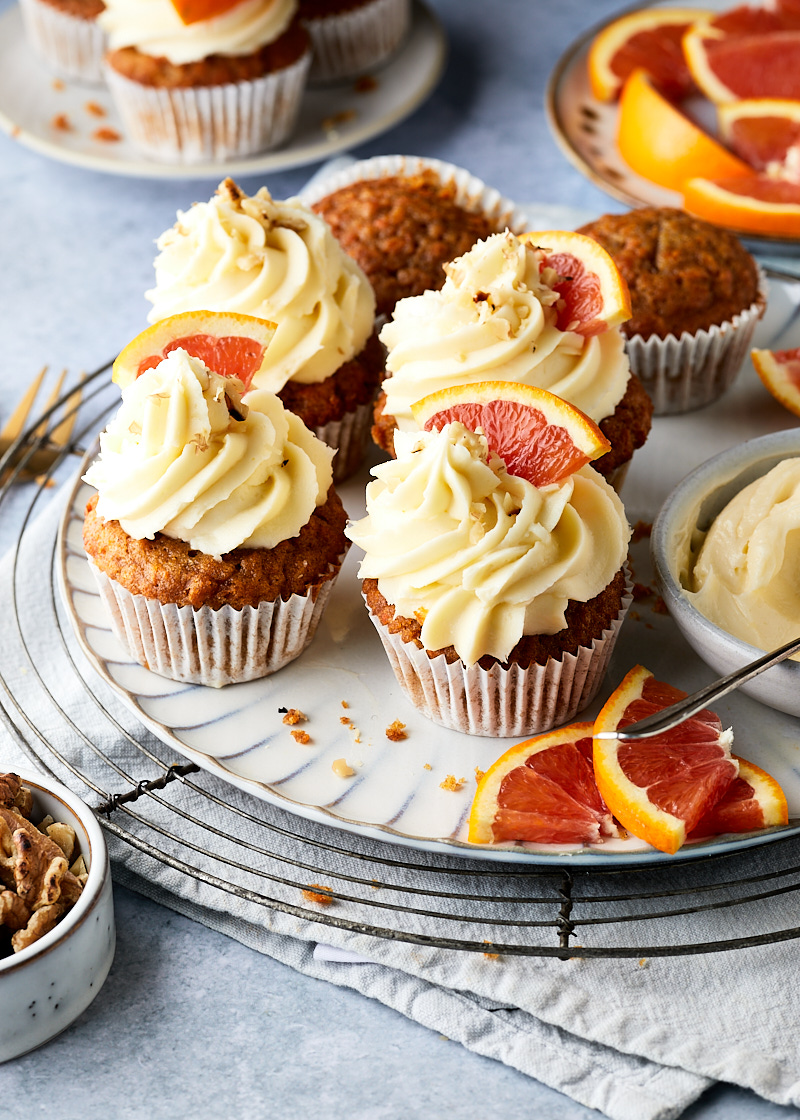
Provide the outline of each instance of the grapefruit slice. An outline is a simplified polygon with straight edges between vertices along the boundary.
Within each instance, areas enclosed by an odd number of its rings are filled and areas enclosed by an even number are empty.
[[[682,35],[695,23],[711,15],[706,9],[682,8],[663,10],[650,8],[630,13],[609,24],[593,39],[588,56],[588,73],[593,96],[600,101],[612,101],[618,96],[624,81],[634,69],[641,68],[647,72],[657,87],[668,97],[679,100],[689,95],[695,86],[683,54]]]
[[[794,414],[800,416],[800,347],[788,350],[774,351],[767,349],[755,349],[751,351],[751,359],[760,378],[772,396]]]
[[[800,170],[800,101],[770,98],[753,98],[718,105],[717,114],[720,136],[731,149],[757,171],[780,168],[787,177],[796,179]]]
[[[738,773],[738,763],[732,759],[730,749],[732,733],[723,731],[718,716],[705,709],[673,730],[647,739],[629,741],[596,738],[600,732],[613,732],[673,704],[687,695],[683,691],[655,679],[652,673],[641,665],[630,671],[601,710],[594,724],[593,762],[598,789],[615,818],[634,835],[662,851],[674,854],[701,820],[721,800]]]
[[[711,179],[752,175],[752,169],[701,129],[656,90],[642,69],[633,72],[624,85],[619,104],[617,141],[621,156],[635,172],[667,189],[679,190],[687,179],[700,176]]]
[[[479,781],[469,818],[468,841],[478,844],[512,841],[553,844],[589,844],[619,833],[597,789],[592,768],[592,723],[576,723],[535,737],[509,749],[489,768]]]
[[[123,349],[113,364],[112,380],[123,389],[144,371],[158,365],[171,351],[180,348],[201,359],[212,370],[220,375],[238,377],[248,389],[254,377],[266,365],[266,352],[276,328],[274,323],[252,316],[235,313],[218,313],[207,311],[183,312],[163,319],[144,330]]]
[[[771,234],[777,236],[795,236],[800,234],[800,184],[751,173],[747,176],[732,178],[691,178],[685,182],[682,189],[684,206],[687,211],[716,224],[746,232]]]
[[[417,423],[426,430],[439,430],[452,421],[459,421],[472,432],[482,428],[490,449],[504,460],[508,473],[524,478],[538,487],[560,482],[584,465],[609,450],[610,443],[591,419],[571,404],[541,388],[513,382],[479,382],[442,389],[412,404],[412,412]]]
[[[173,6],[184,24],[188,25],[221,15],[238,5],[243,0],[171,0]]]
[[[544,256],[543,265],[555,269],[561,279],[552,286],[559,294],[557,326],[561,330],[571,330],[588,337],[598,334],[630,318],[632,312],[628,287],[611,256],[598,243],[588,236],[568,231],[537,231],[522,235],[521,240],[539,249]]]
[[[776,780],[764,770],[747,760],[733,756],[739,765],[739,772],[721,800],[702,818],[689,835],[689,839],[693,840],[715,835],[755,831],[765,828],[788,824],[788,809],[785,795]]]

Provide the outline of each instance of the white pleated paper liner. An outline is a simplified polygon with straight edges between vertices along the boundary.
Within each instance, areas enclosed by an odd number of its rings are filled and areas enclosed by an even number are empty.
[[[346,412],[341,420],[329,422],[313,429],[316,436],[330,447],[337,449],[337,453],[333,460],[333,483],[340,483],[356,472],[363,461],[370,435],[373,418],[373,403],[369,402],[358,406],[355,410]]]
[[[350,11],[314,18],[303,18],[303,23],[312,41],[313,55],[309,78],[311,82],[320,82],[358,75],[381,63],[397,50],[407,35],[410,24],[410,0],[370,0],[364,5]]]
[[[261,152],[278,146],[289,136],[295,125],[311,59],[310,49],[292,65],[254,80],[196,87],[158,88],[130,80],[108,65],[104,67],[105,77],[129,139],[149,158],[165,163],[186,164],[211,161],[220,162]]]
[[[655,415],[677,414],[701,408],[715,401],[731,386],[749,353],[754,331],[766,305],[765,282],[760,272],[759,296],[751,306],[720,325],[691,334],[685,332],[678,338],[671,334],[663,338],[651,336],[646,340],[636,335],[627,340],[626,347],[631,369],[640,379],[653,402]]]
[[[560,660],[551,659],[545,665],[533,664],[527,668],[512,664],[507,670],[496,664],[487,670],[477,664],[467,668],[460,660],[449,665],[443,654],[431,657],[413,641],[404,642],[400,634],[393,634],[369,612],[398,681],[414,706],[434,722],[454,730],[485,737],[514,737],[538,734],[570,721],[592,701],[601,686],[623,621],[632,600],[631,585],[628,579],[620,613],[609,628],[589,646],[581,646],[575,654],[565,653]]]
[[[146,668],[162,676],[181,682],[218,687],[268,676],[298,657],[311,642],[338,573],[342,557],[327,578],[311,586],[305,595],[294,594],[287,600],[262,601],[258,606],[237,610],[227,605],[220,609],[162,604],[159,600],[132,594],[90,562],[102,600],[110,616],[114,633],[137,661]]]
[[[27,38],[36,53],[58,74],[68,79],[98,84],[104,83],[103,58],[106,48],[106,36],[95,20],[82,18],[60,10],[44,0],[20,0],[21,12]]]

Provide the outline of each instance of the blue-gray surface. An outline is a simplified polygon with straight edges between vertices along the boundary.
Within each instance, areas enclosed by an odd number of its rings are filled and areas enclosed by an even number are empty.
[[[477,1056],[347,989],[311,979],[122,888],[116,889],[118,949],[113,971],[96,1001],[68,1031],[41,1050],[0,1068],[0,1115],[52,1117],[56,1120],[242,1116],[393,1118],[401,1115],[456,1120],[508,1116],[577,1120],[599,1115],[496,1062]],[[211,195],[217,180],[150,180],[106,175],[48,160],[0,134],[0,235],[3,263],[0,279],[6,395],[0,399],[0,425],[30,376],[43,365],[89,371],[107,360],[145,325],[144,290],[151,284],[155,237],[174,222],[176,210]],[[451,54],[442,81],[428,102],[405,122],[355,151],[358,157],[395,152],[439,157],[464,166],[511,198],[577,206],[597,213],[623,209],[582,178],[560,153],[549,132],[542,103],[547,76],[558,56],[581,30],[617,8],[615,0],[562,0],[546,5],[537,0],[431,0],[447,29]],[[719,1085],[683,1114],[687,1120],[775,1120],[800,1115],[733,1088]],[[277,198],[295,193],[316,168],[312,166],[240,181],[249,193],[265,182]],[[0,528],[0,551],[10,545],[29,497],[21,490],[17,500],[4,504]]]

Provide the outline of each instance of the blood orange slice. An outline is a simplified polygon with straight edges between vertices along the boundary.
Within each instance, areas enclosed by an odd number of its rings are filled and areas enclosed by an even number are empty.
[[[578,233],[566,231],[538,231],[522,235],[521,240],[539,249],[544,256],[543,265],[555,270],[561,278],[553,286],[560,296],[557,323],[558,329],[574,331],[585,336],[593,336],[621,323],[631,316],[630,294],[626,283],[610,255],[594,239]]]
[[[172,4],[184,24],[189,25],[201,21],[210,19],[223,14],[238,5],[243,0],[172,0]]]
[[[714,223],[745,232],[764,233],[779,236],[795,236],[800,234],[800,184],[751,173],[745,177],[713,179],[700,177],[687,180],[683,185],[683,202],[687,211]]]
[[[693,8],[657,9],[649,8],[630,13],[607,25],[592,41],[587,61],[590,84],[594,97],[602,101],[611,101],[617,97],[625,80],[634,69],[641,68],[647,72],[657,87],[668,97],[679,101],[694,89],[694,83],[683,55],[682,36],[694,23],[712,14],[704,9]]]
[[[800,348],[776,351],[766,349],[755,349],[751,351],[751,358],[756,371],[769,392],[782,404],[794,414],[800,416]]]
[[[673,730],[651,738],[627,742],[596,737],[602,732],[613,732],[685,698],[685,692],[656,680],[650,671],[639,665],[630,671],[600,711],[594,726],[594,770],[599,791],[616,819],[634,835],[670,855],[678,850],[702,818],[719,802],[738,773],[738,765],[730,756],[731,731],[723,732],[719,717],[705,709]]]
[[[789,9],[775,11],[765,8],[742,5],[717,16],[700,20],[685,33],[683,40],[684,55],[693,79],[701,91],[716,104],[743,98],[795,98],[800,96],[800,15]]]
[[[718,178],[752,175],[752,168],[731,153],[700,128],[656,90],[643,70],[636,70],[626,81],[620,98],[617,141],[621,156],[636,173],[668,189],[679,190],[687,179],[693,177]]]
[[[235,313],[218,313],[207,311],[186,312],[163,319],[143,331],[124,348],[114,362],[112,378],[122,389],[146,370],[155,367],[173,350],[181,348],[204,361],[209,368],[221,376],[237,376],[248,389],[254,376],[264,367],[267,349],[276,329],[275,324],[257,317]]]
[[[538,487],[561,481],[585,464],[608,451],[610,444],[595,423],[571,404],[541,388],[510,382],[479,382],[442,389],[412,404],[412,412],[417,423],[426,430],[440,429],[452,421],[459,421],[472,432],[482,428],[490,448],[504,460],[508,473],[524,478]]]
[[[754,98],[719,104],[717,114],[720,136],[731,149],[757,171],[779,167],[787,177],[797,177],[800,172],[800,101],[770,98]]]
[[[702,817],[688,837],[692,840],[720,834],[748,832],[770,827],[785,825],[788,821],[788,810],[786,798],[780,786],[773,777],[756,765],[744,759],[733,756],[739,764],[739,772],[720,801]]]
[[[580,844],[595,843],[605,836],[615,836],[619,833],[597,789],[592,769],[592,723],[577,723],[541,735],[513,747],[503,754],[480,779],[470,812],[468,840],[478,844],[512,841],[554,844]]]

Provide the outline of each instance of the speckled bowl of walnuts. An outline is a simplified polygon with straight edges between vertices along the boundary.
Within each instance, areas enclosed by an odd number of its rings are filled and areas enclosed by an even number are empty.
[[[0,1063],[33,1050],[66,1029],[93,1001],[109,972],[116,946],[110,867],[104,836],[93,812],[63,785],[40,775],[0,772],[0,1009]]]

